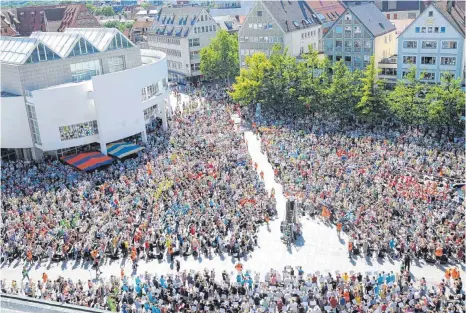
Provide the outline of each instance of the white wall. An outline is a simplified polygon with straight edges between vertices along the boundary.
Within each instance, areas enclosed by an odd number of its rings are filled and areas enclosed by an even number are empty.
[[[21,95],[17,97],[1,97],[1,128],[0,139],[2,148],[30,148],[33,146],[26,110],[24,99]]]
[[[42,150],[47,151],[60,149],[92,143],[98,141],[98,135],[84,137],[76,139],[61,141],[59,130],[59,126],[67,126],[96,120],[96,112],[94,102],[89,98],[89,94],[92,90],[92,81],[85,81],[83,82],[66,84],[44,89],[37,90],[32,92],[32,99],[35,107],[42,144]]]
[[[136,68],[100,76],[96,76],[92,78],[92,82],[94,89],[93,96],[96,109],[99,132],[99,139],[101,143],[107,143],[121,139],[146,130],[143,109],[164,100],[159,96],[152,101],[142,103],[142,88],[158,82],[167,77],[167,68],[166,57],[156,62]]]
[[[314,44],[315,50],[319,51],[319,32],[320,24],[319,26],[309,27],[294,31],[289,33],[285,33],[284,43],[288,50],[289,54],[296,56],[300,55],[300,48],[303,47],[305,53],[309,52],[308,46]],[[302,36],[303,33],[307,33],[310,32],[315,32],[315,35],[303,39]]]
[[[436,73],[435,81],[440,82],[440,72],[447,70],[453,70],[456,76],[461,78],[464,61],[464,38],[435,7],[431,5],[398,37],[398,78],[401,79],[403,70],[409,69],[412,65],[408,64],[403,64],[403,56],[416,56],[416,65],[419,75],[423,70]],[[445,33],[437,32],[428,33],[427,29],[425,33],[416,33],[416,27],[440,27],[445,27]],[[441,57],[456,57],[456,66],[448,66],[440,65]],[[436,57],[436,65],[427,65],[421,64],[421,56],[431,56]],[[442,49],[442,41],[446,40],[457,41],[457,49]],[[422,41],[437,41],[437,49],[422,49]],[[403,47],[403,41],[417,41],[417,48],[412,49]],[[433,11],[433,17],[428,16],[429,11]]]

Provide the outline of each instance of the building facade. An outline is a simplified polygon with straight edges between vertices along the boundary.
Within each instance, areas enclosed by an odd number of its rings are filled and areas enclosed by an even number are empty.
[[[328,58],[332,63],[342,60],[352,70],[363,70],[369,63],[372,55],[377,63],[383,59],[389,57],[396,52],[396,29],[378,8],[372,3],[364,3],[364,4],[353,6],[349,6],[345,11],[324,36],[324,52]]]
[[[165,54],[158,52],[141,50],[135,46],[117,29],[69,29],[62,33],[35,32],[28,38],[8,37],[1,37],[1,89],[2,93],[1,110],[1,148],[15,149],[19,157],[41,159],[44,153],[59,156],[66,154],[68,150],[87,145],[99,146],[102,153],[106,154],[106,144],[128,137],[140,134],[144,140],[150,123],[157,117],[161,118],[166,128],[169,96],[166,59]]]
[[[431,4],[404,32],[402,32],[398,38],[398,79],[402,79],[411,66],[416,66],[418,75],[423,74],[425,81],[436,83],[440,82],[442,74],[446,72],[450,72],[454,74],[456,78],[461,78],[464,84],[464,68],[465,64],[464,57],[465,29],[465,15],[464,8],[460,7],[455,1],[442,1]]]
[[[297,57],[302,54],[309,52],[309,45],[315,50],[319,50],[319,38],[321,38],[321,26],[314,13],[305,1],[300,0],[298,1],[279,2],[277,1],[256,1],[243,23],[238,33],[239,38],[240,58],[240,65],[245,66],[246,57],[252,55],[257,52],[263,52],[268,56],[272,51],[273,46],[277,44],[281,45],[283,49],[287,48],[289,54]]]
[[[200,50],[209,45],[211,41],[216,35],[219,30],[218,25],[205,8],[196,6],[192,7],[172,8],[163,8],[155,18],[151,28],[147,31],[149,48],[155,50],[164,52],[167,56],[169,80],[184,83],[188,81],[197,81],[202,78],[200,70]]]

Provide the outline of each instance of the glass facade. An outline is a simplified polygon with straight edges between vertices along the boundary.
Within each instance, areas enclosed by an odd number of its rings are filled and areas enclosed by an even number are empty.
[[[88,61],[79,63],[75,63],[70,65],[72,77],[73,82],[77,82],[92,79],[90,78],[94,76],[101,75],[102,73],[102,68],[100,60],[91,60],[93,61]]]
[[[37,144],[41,145],[41,139],[38,125],[37,120],[35,109],[33,105],[29,103],[26,103],[26,106],[29,124],[32,137],[34,143]]]
[[[98,130],[97,121],[96,120],[72,125],[64,126],[59,127],[61,141],[71,140],[94,135],[98,134]]]
[[[125,60],[124,56],[115,56],[117,57],[112,57],[108,59],[108,69],[109,73],[116,72],[120,71],[125,70]]]

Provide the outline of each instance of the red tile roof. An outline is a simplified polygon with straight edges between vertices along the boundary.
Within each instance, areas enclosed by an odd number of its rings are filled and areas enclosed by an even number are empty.
[[[311,7],[311,9],[317,13],[321,13],[326,19],[331,19],[329,20],[334,21],[345,11],[345,7],[340,1],[336,0],[306,0],[307,4]],[[329,13],[328,15],[326,14]],[[330,14],[333,13],[335,14]]]

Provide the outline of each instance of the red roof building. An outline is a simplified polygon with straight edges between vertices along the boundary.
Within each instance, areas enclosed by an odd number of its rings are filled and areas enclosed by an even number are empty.
[[[67,28],[98,28],[102,27],[98,21],[87,8],[84,4],[73,4],[69,5],[41,6],[16,8],[18,23],[16,30],[21,36],[28,36],[35,31],[57,31],[62,32]]]

